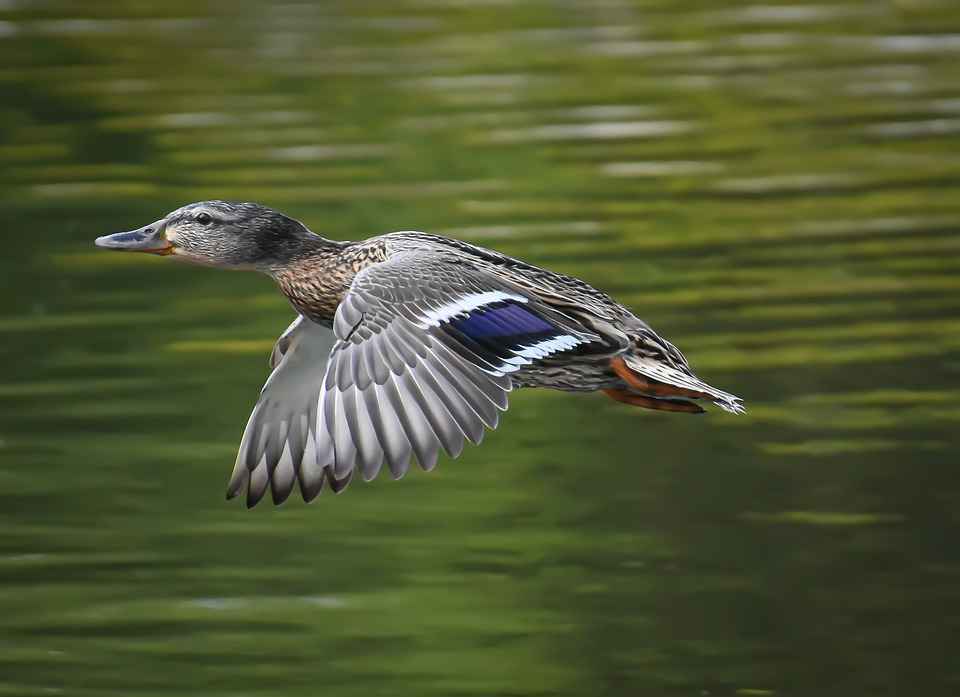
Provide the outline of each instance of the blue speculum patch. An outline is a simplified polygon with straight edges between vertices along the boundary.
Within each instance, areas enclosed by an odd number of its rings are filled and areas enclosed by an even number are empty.
[[[529,345],[564,332],[555,326],[517,303],[502,302],[473,310],[465,317],[455,319],[451,323],[458,331],[475,340],[485,343],[490,342],[507,346]]]

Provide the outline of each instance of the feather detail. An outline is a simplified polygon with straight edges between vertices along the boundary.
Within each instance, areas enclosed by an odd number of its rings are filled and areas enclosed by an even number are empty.
[[[654,410],[693,413],[704,413],[704,409],[696,404],[685,400],[663,399],[645,396],[627,390],[611,389],[606,389],[602,391],[613,400],[647,409]]]
[[[698,378],[651,358],[641,357],[629,354],[613,357],[610,364],[613,371],[632,388],[648,395],[686,397],[697,399],[706,399],[728,412],[742,415],[745,411],[740,398],[712,387]]]

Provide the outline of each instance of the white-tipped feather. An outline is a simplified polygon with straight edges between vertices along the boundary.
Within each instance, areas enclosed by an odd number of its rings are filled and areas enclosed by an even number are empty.
[[[434,309],[423,309],[422,320],[419,326],[424,329],[431,326],[435,327],[462,313],[467,313],[475,309],[497,302],[505,300],[511,300],[524,303],[529,302],[526,298],[518,294],[501,291],[490,291],[478,293],[469,293],[456,297]]]

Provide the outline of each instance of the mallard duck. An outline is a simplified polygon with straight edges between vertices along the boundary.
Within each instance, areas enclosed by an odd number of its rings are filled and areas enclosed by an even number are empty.
[[[413,458],[425,471],[434,468],[441,450],[456,458],[468,441],[479,445],[486,430],[496,428],[511,390],[520,387],[542,387],[574,392],[600,391],[618,402],[651,410],[700,413],[699,399],[735,414],[744,412],[741,399],[699,380],[679,350],[607,294],[578,279],[556,273],[463,241],[414,231],[393,232],[357,242],[332,241],[316,235],[301,222],[262,205],[214,200],[189,204],[142,228],[96,238],[98,248],[150,253],[210,266],[261,271],[272,277],[298,314],[271,351],[269,376],[245,428],[227,492],[228,499],[245,492],[248,507],[256,505],[269,489],[275,504],[284,502],[298,482],[304,501],[312,501],[325,486],[340,493],[356,474],[371,481],[385,462],[394,478],[405,475]]]

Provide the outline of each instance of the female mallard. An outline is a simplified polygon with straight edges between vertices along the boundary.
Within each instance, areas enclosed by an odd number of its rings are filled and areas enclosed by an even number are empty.
[[[269,360],[272,370],[247,424],[227,493],[229,499],[246,490],[247,506],[256,505],[269,485],[274,503],[284,502],[297,480],[304,500],[313,500],[327,482],[334,493],[344,489],[356,470],[366,481],[375,477],[385,461],[395,479],[405,474],[412,455],[425,471],[434,468],[440,448],[456,458],[467,440],[479,444],[486,428],[495,428],[513,387],[545,387],[569,391],[602,391],[614,400],[649,409],[697,413],[704,410],[691,400],[704,399],[732,413],[743,413],[741,400],[696,378],[680,351],[609,296],[585,283],[464,242],[418,232],[395,232],[354,243],[331,241],[313,234],[300,222],[258,204],[211,201],[190,204],[145,227],[97,238],[97,247],[166,255],[209,266],[263,271],[274,279],[299,315],[278,340]]]

